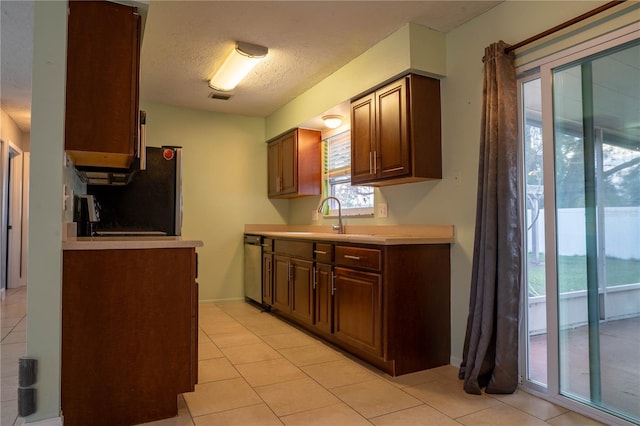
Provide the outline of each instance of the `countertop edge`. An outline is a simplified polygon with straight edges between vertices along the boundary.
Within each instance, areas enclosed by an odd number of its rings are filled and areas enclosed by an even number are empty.
[[[82,237],[75,239],[70,239],[62,241],[62,250],[103,250],[126,249],[151,249],[174,248],[192,248],[201,247],[205,244],[199,240],[183,240],[179,237],[147,237],[143,238],[139,237],[126,238],[108,237],[100,237],[96,238],[90,237]]]
[[[456,241],[453,236],[448,236],[408,235],[381,235],[369,234],[365,235],[351,234],[341,234],[319,233],[312,232],[306,233],[282,231],[245,231],[245,234],[258,235],[273,238],[281,238],[301,240],[324,241],[333,242],[337,244],[344,243],[370,244],[377,245],[409,245],[432,244],[452,244]]]

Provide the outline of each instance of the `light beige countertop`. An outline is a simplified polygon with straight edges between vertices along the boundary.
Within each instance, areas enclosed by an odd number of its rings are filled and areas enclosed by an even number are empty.
[[[331,226],[276,225],[258,224],[246,224],[244,233],[274,238],[287,238],[320,241],[345,242],[384,245],[429,244],[450,244],[455,242],[453,225],[392,225],[370,226],[358,226],[346,225],[346,234],[339,234],[331,229]]]
[[[174,248],[189,248],[202,247],[204,242],[197,240],[186,240],[181,237],[171,236],[151,236],[149,237],[83,237],[71,238],[62,241],[62,246],[63,250],[102,250],[125,249],[151,249]]]

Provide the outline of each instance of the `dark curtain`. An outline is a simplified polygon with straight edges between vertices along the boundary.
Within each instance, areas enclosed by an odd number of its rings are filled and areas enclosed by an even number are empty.
[[[486,48],[484,58],[483,109],[478,184],[474,252],[469,311],[462,363],[458,376],[464,380],[464,390],[469,393],[480,394],[481,388],[486,386],[486,393],[511,393],[515,391],[518,381],[518,334],[521,256],[521,227],[518,198],[518,148],[516,79],[513,55],[505,54],[506,44],[501,41]]]

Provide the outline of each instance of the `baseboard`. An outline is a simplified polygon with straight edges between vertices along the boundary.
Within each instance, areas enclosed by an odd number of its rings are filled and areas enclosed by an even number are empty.
[[[32,426],[63,426],[64,422],[62,417],[57,417],[55,418],[51,418],[37,421],[33,422],[24,422],[25,426],[27,425]]]
[[[457,357],[451,356],[450,357],[450,365],[451,365],[457,368],[461,365],[462,361],[462,359]]]
[[[209,299],[199,300],[199,303],[217,303],[232,302],[245,301],[244,297],[239,297],[241,298],[235,298],[215,299]]]

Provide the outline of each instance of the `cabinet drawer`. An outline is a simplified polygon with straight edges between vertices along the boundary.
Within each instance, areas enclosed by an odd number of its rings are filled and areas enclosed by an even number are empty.
[[[333,259],[333,244],[316,243],[314,251],[315,260],[318,262],[327,263],[331,263]]]
[[[373,249],[358,247],[340,246],[336,246],[335,250],[336,254],[335,261],[336,265],[341,265],[350,266],[375,270],[381,270],[381,251],[378,249]]]
[[[262,243],[263,251],[268,252],[273,252],[273,242],[274,240],[270,238],[264,238]]]
[[[286,255],[294,257],[309,259],[313,259],[313,243],[305,241],[279,240],[274,240],[274,252],[280,255]]]

